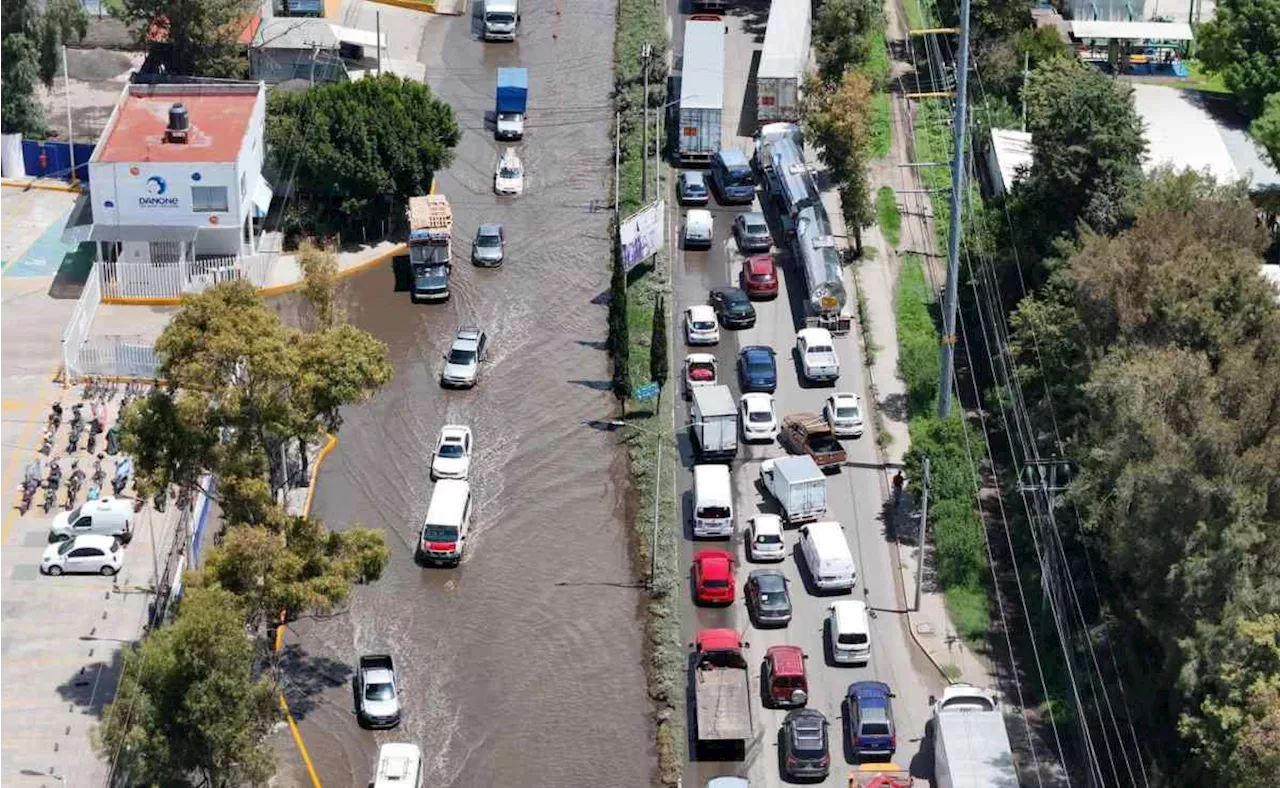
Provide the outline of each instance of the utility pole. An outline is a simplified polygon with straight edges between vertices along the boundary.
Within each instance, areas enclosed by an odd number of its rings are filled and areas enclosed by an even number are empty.
[[[655,459],[656,464],[654,494],[654,508],[651,532],[650,568],[648,577],[649,581],[649,591],[652,596],[660,596],[656,575],[657,561],[657,536],[659,524],[659,506],[661,498],[662,439],[660,428],[655,433],[656,440]]]
[[[618,220],[620,207],[619,202],[619,183],[620,161],[620,122],[621,112],[615,112],[615,175],[614,204],[615,222]]]
[[[375,40],[377,56],[377,71],[379,77],[382,73],[382,45],[380,29],[380,10],[376,12],[376,38]]]
[[[647,165],[648,143],[649,93],[649,63],[652,53],[652,48],[649,43],[645,43],[642,48],[642,54],[644,90],[644,96],[642,134],[643,141],[642,146],[642,176],[641,180],[642,194],[642,204],[647,204]]]
[[[948,240],[948,264],[943,317],[944,321],[938,410],[939,416],[945,418],[950,412],[954,362],[960,243],[962,199],[965,187],[965,145],[967,121],[967,74],[969,62],[970,0],[960,0],[960,27],[958,57],[956,64],[956,102],[953,120],[953,141],[952,180]]]
[[[65,44],[62,48],[62,59],[64,74],[64,86],[67,108],[68,151],[70,163],[70,182],[74,187],[78,182],[76,167],[72,121],[70,87],[70,77],[67,62],[67,49]]]
[[[1025,134],[1027,123],[1027,89],[1029,81],[1029,51],[1024,53],[1024,59],[1023,82],[1021,94],[1022,98],[1022,118],[1021,129]]]
[[[923,569],[925,562],[925,542],[929,495],[931,483],[930,468],[930,459],[925,457],[923,463],[923,491],[918,536],[919,555],[917,568],[914,606],[914,610],[919,611],[922,588]]]

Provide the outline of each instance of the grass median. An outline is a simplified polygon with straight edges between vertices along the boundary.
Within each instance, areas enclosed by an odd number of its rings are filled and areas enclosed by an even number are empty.
[[[636,576],[646,577],[653,565],[655,593],[647,600],[645,617],[647,690],[655,705],[655,742],[658,755],[658,777],[661,785],[678,785],[685,763],[684,662],[677,597],[680,586],[678,541],[673,482],[679,459],[672,433],[676,387],[670,384],[658,399],[627,403],[627,423],[624,433],[636,507],[629,513]],[[615,47],[615,108],[623,115],[620,129],[619,214],[625,218],[643,206],[642,180],[644,148],[644,66],[641,54],[646,43],[653,47],[652,70],[665,62],[667,44],[662,7],[649,0],[618,0]],[[669,293],[669,260],[662,252],[630,273],[627,290],[627,321],[630,339],[629,370],[634,386],[650,380],[650,350],[655,299]],[[665,104],[665,73],[650,71],[649,98],[650,111]],[[674,309],[667,297],[668,315]]]

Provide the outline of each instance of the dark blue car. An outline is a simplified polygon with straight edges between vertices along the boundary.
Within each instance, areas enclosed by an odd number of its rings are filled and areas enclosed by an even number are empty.
[[[858,761],[869,760],[890,760],[896,749],[896,733],[893,719],[891,698],[895,697],[886,683],[872,681],[865,681],[849,684],[844,704],[844,716],[851,750]]]
[[[743,392],[756,392],[773,393],[777,386],[777,372],[774,350],[766,346],[753,345],[744,347],[739,354],[738,369],[741,388]]]

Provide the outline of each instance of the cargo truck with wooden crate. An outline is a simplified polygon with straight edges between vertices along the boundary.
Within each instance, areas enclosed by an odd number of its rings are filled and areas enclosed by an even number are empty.
[[[746,745],[752,737],[752,721],[750,693],[750,671],[743,650],[745,645],[734,629],[706,629],[697,634],[692,657],[690,681],[695,698],[696,716],[695,740],[697,745],[695,756],[719,759],[743,759]]]
[[[449,284],[451,269],[452,211],[447,199],[443,195],[432,194],[411,197],[407,208],[409,261],[411,281],[410,295],[412,301],[446,301],[450,296]]]

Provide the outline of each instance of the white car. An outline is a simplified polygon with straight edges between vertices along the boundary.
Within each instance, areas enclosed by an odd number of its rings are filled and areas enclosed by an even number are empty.
[[[113,576],[121,569],[123,556],[119,541],[115,537],[102,535],[86,534],[63,541],[51,543],[45,549],[40,567],[41,572],[48,575],[57,576],[67,573],[99,573],[106,576]]]
[[[713,308],[708,305],[696,305],[685,309],[685,324],[686,344],[691,345],[713,345],[719,342],[719,329],[717,319]]]
[[[786,549],[783,537],[783,522],[777,514],[758,514],[749,520],[746,537],[746,542],[749,559],[756,562],[785,560]]]
[[[718,379],[718,365],[714,356],[707,353],[691,353],[686,356],[684,367],[684,385],[686,398],[691,398],[693,389],[697,387],[717,385]]]
[[[828,396],[824,409],[824,417],[836,437],[861,437],[864,431],[864,424],[860,399],[856,393],[840,392]]]
[[[433,456],[431,467],[431,480],[446,479],[460,479],[465,481],[468,477],[472,454],[472,432],[469,427],[460,425],[445,425],[441,430]]]
[[[522,162],[516,154],[513,148],[508,148],[498,161],[495,174],[494,189],[497,194],[515,196],[523,193],[524,179]]]
[[[822,382],[833,383],[840,377],[839,361],[835,351],[832,336],[828,330],[820,328],[805,328],[798,332],[796,342],[796,352],[800,360],[804,378],[811,382]]]
[[[709,249],[713,243],[713,218],[710,210],[700,209],[690,209],[686,214],[684,236],[684,248],[698,248]]]
[[[778,435],[778,425],[774,403],[774,397],[766,393],[747,393],[740,398],[740,418],[745,441],[773,441]]]

